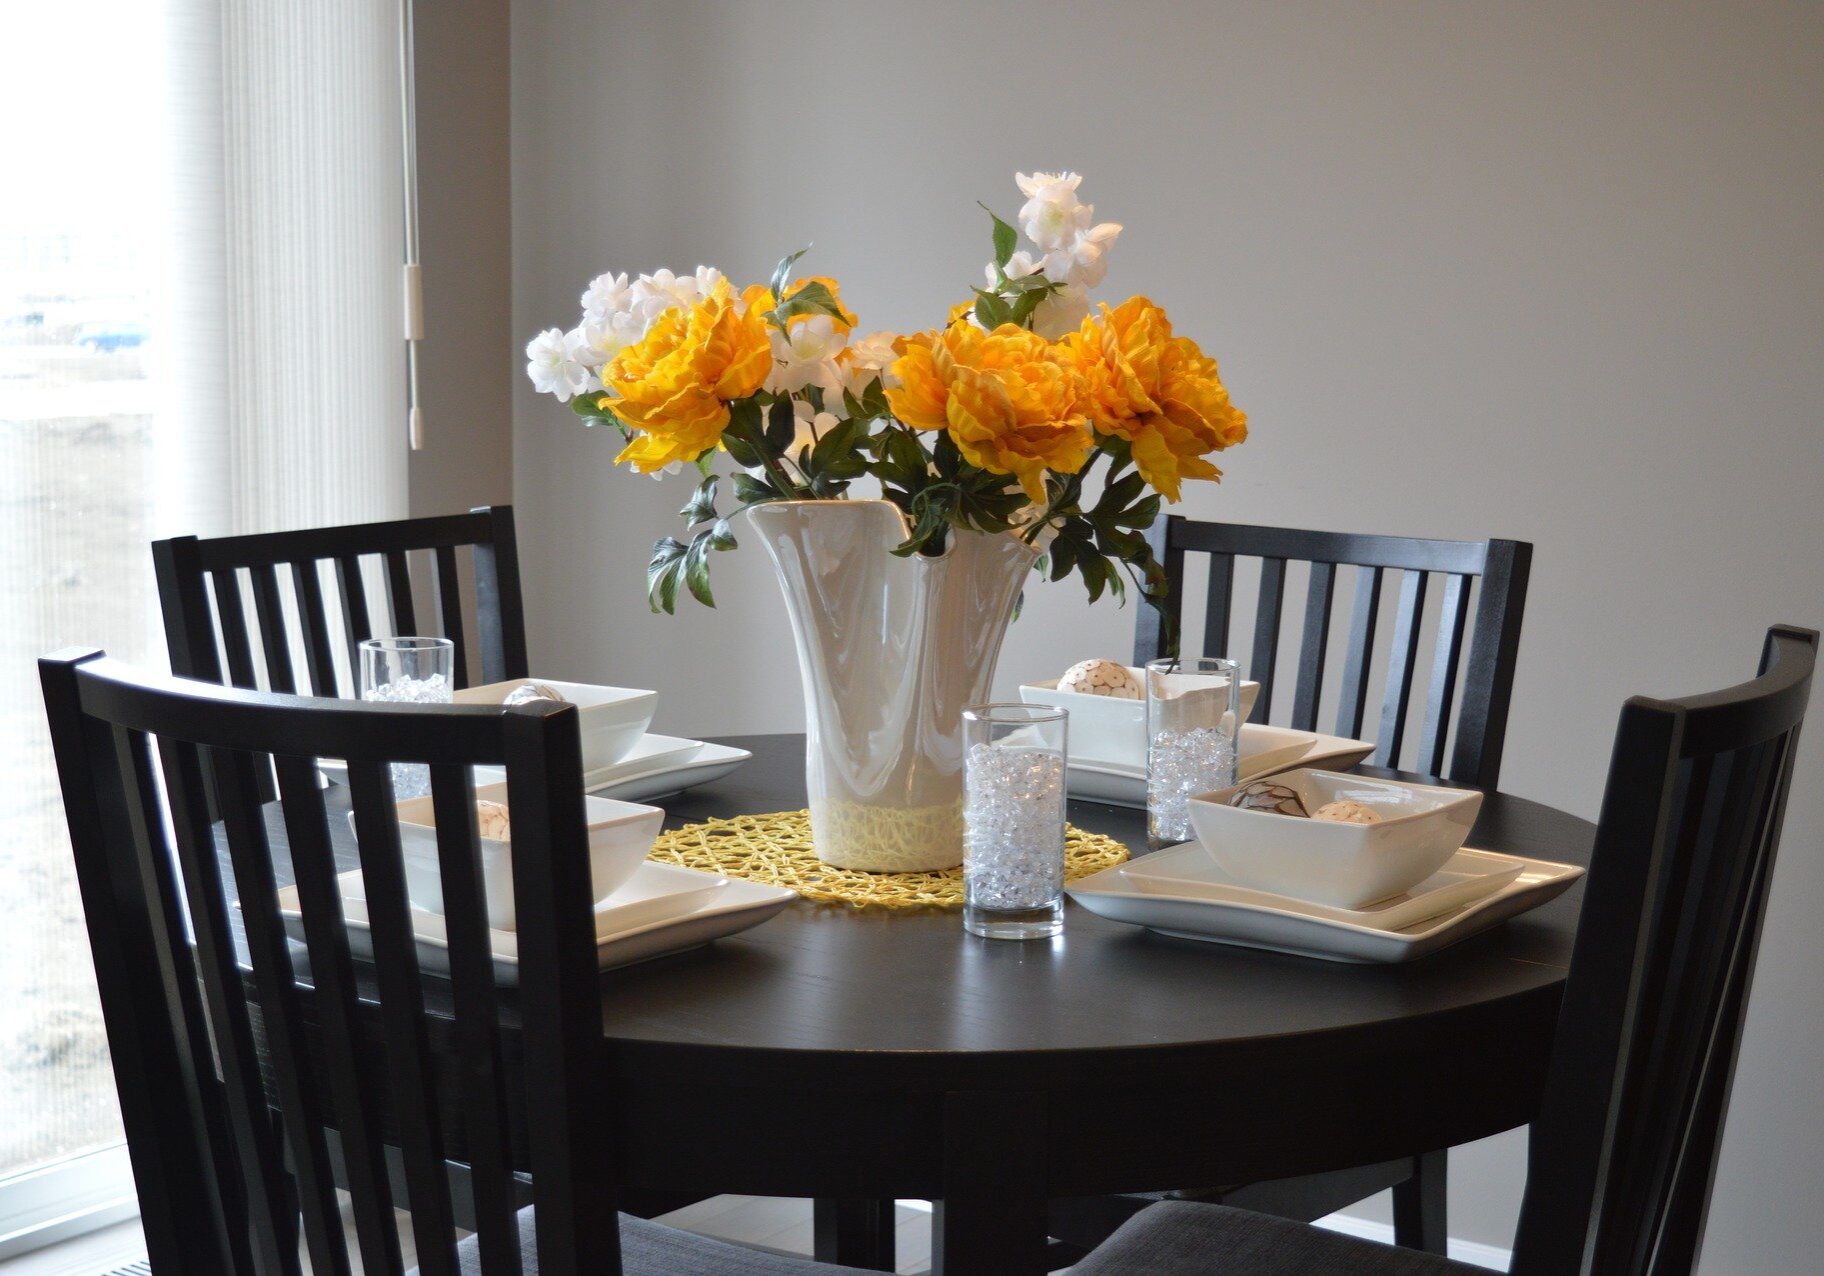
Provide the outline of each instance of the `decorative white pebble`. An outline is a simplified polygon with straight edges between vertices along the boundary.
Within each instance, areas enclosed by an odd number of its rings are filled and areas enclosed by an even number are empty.
[[[481,799],[476,801],[476,812],[479,835],[483,838],[504,842],[511,840],[511,825],[508,807],[502,803]]]
[[[1139,700],[1144,698],[1144,688],[1127,667],[1116,662],[1102,659],[1092,659],[1080,662],[1069,669],[1059,681],[1058,689],[1062,691],[1124,699]]]
[[[502,700],[503,705],[511,706],[538,700],[549,700],[561,703],[565,701],[564,697],[552,688],[541,683],[527,682],[516,688]]]
[[[1311,813],[1312,819],[1357,824],[1372,824],[1380,822],[1381,817],[1374,809],[1361,802],[1352,800],[1339,800],[1322,805]]]

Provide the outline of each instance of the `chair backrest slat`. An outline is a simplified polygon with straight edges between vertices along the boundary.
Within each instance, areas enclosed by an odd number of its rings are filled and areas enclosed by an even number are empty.
[[[390,774],[383,763],[350,761],[348,772],[366,910],[378,983],[394,1114],[400,1128],[409,1209],[417,1227],[422,1224],[428,1242],[419,1247],[419,1268],[428,1276],[453,1273],[457,1270],[441,1121],[424,1010],[422,987]]]
[[[160,751],[179,866],[195,939],[198,969],[224,1083],[222,1091],[233,1158],[224,1162],[236,1168],[245,1203],[246,1221],[263,1270],[280,1270],[297,1259],[291,1188],[285,1182],[281,1147],[267,1106],[230,915],[227,891],[221,874],[204,783],[204,763],[197,747],[184,740],[161,741]]]
[[[529,1174],[540,1272],[620,1271],[612,1106],[601,1101],[601,999],[575,706],[412,706],[315,699],[134,674],[92,651],[45,657],[40,668],[153,1269],[254,1274],[404,1270],[394,1206],[408,1208],[419,1271],[459,1272],[456,1194],[466,1182],[485,1271],[520,1272],[520,1206]],[[500,988],[470,768],[507,768],[519,945],[516,989]],[[393,767],[428,769],[444,933],[434,947],[415,926],[410,897],[421,887],[403,847]],[[347,758],[349,788],[320,788],[314,759]],[[391,1148],[403,1169],[403,1191],[388,1180]],[[261,777],[276,774],[278,803],[266,803]],[[345,1232],[339,1187],[348,1190],[354,1226]]]
[[[1374,765],[1397,766],[1403,747],[1413,676],[1415,672],[1428,576],[1420,571],[1403,572],[1391,643],[1376,752],[1370,758]]]
[[[221,627],[227,674],[231,685],[247,689],[256,688],[257,682],[253,650],[246,618],[238,571],[232,568],[211,571],[216,608]]]
[[[1250,668],[1250,676],[1260,683],[1259,699],[1271,703],[1274,688],[1285,588],[1286,560],[1268,557],[1261,560],[1261,575]]]
[[[283,756],[275,763],[287,841],[316,996],[315,1008],[321,1036],[323,1063],[335,1109],[340,1148],[363,1270],[377,1275],[402,1271],[380,1113],[375,1100],[385,1084],[384,1075],[369,1075],[359,1033],[359,999],[332,844],[315,766],[310,759]]]
[[[433,562],[442,636],[448,637],[453,642],[455,686],[459,689],[469,686],[469,643],[464,623],[459,570],[454,546],[442,545],[435,549]]]
[[[1432,669],[1419,750],[1420,768],[1429,774],[1442,775],[1445,769],[1447,741],[1469,610],[1471,583],[1468,577],[1452,574],[1446,576],[1441,604],[1438,636],[1434,645]]]
[[[268,684],[275,691],[295,693],[297,688],[275,566],[271,564],[261,564],[250,569],[255,603],[255,614],[258,621]]]
[[[1349,738],[1360,738],[1365,724],[1375,639],[1379,613],[1383,569],[1374,567],[1358,569],[1345,654],[1345,661],[1337,719],[1337,734]]]
[[[499,1014],[487,922],[487,906],[471,774],[464,767],[438,767],[430,771],[441,880],[448,926],[463,933],[452,935],[451,981],[456,1014],[456,1043],[462,1066],[462,1098],[470,1163],[475,1167],[474,1210],[481,1221],[483,1270],[512,1276],[519,1271],[519,1248],[513,1223],[516,1201],[512,1186],[504,1067],[497,1034],[486,1030]]]
[[[385,575],[394,631],[400,634],[416,634],[418,630],[413,597],[413,584],[405,551],[393,550],[384,554]]]
[[[1701,1248],[1703,1227],[1796,749],[1815,666],[1817,633],[1782,627],[1769,632],[1759,678],[1726,691],[1671,701],[1631,699],[1622,710],[1543,1102],[1533,1127],[1529,1175],[1512,1270],[1524,1276],[1564,1273],[1641,1276],[1689,1272]]]
[[[431,604],[438,617],[432,623],[456,648],[454,682],[459,689],[475,682],[469,664],[478,658],[483,682],[496,682],[527,676],[527,656],[512,509],[501,505],[460,515],[209,539],[182,537],[153,543],[153,552],[172,668],[182,676],[284,692],[308,689],[317,695],[356,695],[359,642],[377,635],[407,636],[418,633],[419,617],[413,589],[412,554],[427,553],[433,570]],[[474,586],[474,618],[465,615],[461,550],[471,554]],[[326,563],[335,569],[334,611],[340,615],[340,637],[333,636],[331,606],[320,576]],[[238,582],[242,571],[248,575],[253,599],[251,619]],[[281,568],[292,577],[289,592],[281,585]],[[340,665],[334,653],[338,641],[347,649]],[[284,593],[295,605],[288,615]]]
[[[1300,646],[1300,658],[1292,714],[1292,726],[1298,730],[1316,731],[1318,711],[1326,665],[1336,571],[1335,563],[1319,562],[1311,565]]]
[[[1381,765],[1408,766],[1464,783],[1493,788],[1498,776],[1530,561],[1531,546],[1511,541],[1461,542],[1196,522],[1173,516],[1156,521],[1146,540],[1164,569],[1170,593],[1165,616],[1141,612],[1136,623],[1135,663],[1178,653],[1186,554],[1204,554],[1210,561],[1202,652],[1209,655],[1228,655],[1236,558],[1259,559],[1260,576],[1249,665],[1243,675],[1261,683],[1252,721],[1272,724],[1282,713],[1296,729],[1316,731],[1323,716],[1338,567],[1356,568],[1334,724],[1339,736],[1362,738],[1379,666],[1381,697],[1374,761]],[[1277,683],[1288,565],[1307,563],[1309,575],[1299,629],[1298,670],[1287,713]],[[1424,689],[1413,682],[1429,628],[1424,607],[1431,577],[1440,575],[1443,602]],[[1377,649],[1384,573],[1402,573],[1386,657]],[[1422,726],[1411,730],[1410,718],[1423,700]],[[1472,622],[1471,593],[1479,579],[1480,588]]]
[[[288,942],[278,902],[273,857],[263,818],[264,793],[260,779],[268,763],[236,750],[216,749],[210,752],[225,835],[234,875],[268,1058],[304,1062],[308,1057],[305,1025]],[[347,1273],[348,1268],[339,1209],[325,1132],[331,1123],[329,1109],[321,1101],[313,1071],[306,1066],[277,1066],[271,1068],[283,1133],[298,1187],[297,1202],[302,1212],[303,1232],[313,1272]]]
[[[312,559],[301,559],[290,564],[298,612],[303,629],[302,635],[311,695],[333,697],[340,694],[328,617],[322,587],[319,562]]]

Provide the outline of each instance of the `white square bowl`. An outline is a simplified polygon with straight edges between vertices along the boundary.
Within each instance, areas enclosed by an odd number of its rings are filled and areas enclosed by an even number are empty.
[[[1060,690],[1054,681],[1020,686],[1022,702],[1066,709],[1069,713],[1068,743],[1071,760],[1142,768],[1146,766],[1145,699],[1126,699]],[[1240,693],[1241,721],[1246,722],[1260,690],[1260,683],[1243,680]],[[1145,669],[1129,667],[1136,680],[1145,687]]]
[[[1374,809],[1383,817],[1375,824],[1352,824],[1230,807],[1227,799],[1245,784],[1190,799],[1190,812],[1199,842],[1219,867],[1241,884],[1290,898],[1355,909],[1401,893],[1434,874],[1462,846],[1474,824],[1482,802],[1482,793],[1302,768],[1274,776],[1271,781],[1295,790],[1308,811],[1337,800],[1356,800]]]
[[[645,734],[656,710],[657,692],[653,691],[568,682],[545,678],[525,678],[473,687],[453,692],[453,703],[476,705],[502,704],[508,696],[521,687],[536,682],[555,691],[578,708],[584,772],[593,771],[620,762]]]
[[[627,882],[648,855],[665,816],[661,808],[593,796],[583,796],[594,900],[599,905]],[[445,910],[432,800],[427,795],[398,803],[399,834],[409,899],[414,908],[441,916]],[[510,841],[479,838],[489,926],[493,930],[516,931],[516,915]],[[475,798],[507,804],[506,782],[476,787]]]

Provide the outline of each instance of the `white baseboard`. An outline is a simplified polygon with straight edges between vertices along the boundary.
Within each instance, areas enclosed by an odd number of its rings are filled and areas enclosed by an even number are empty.
[[[1512,1251],[1501,1247],[1450,1237],[1447,1247],[1449,1258],[1506,1273],[1511,1265]],[[1355,1217],[1338,1212],[1319,1220],[1317,1225],[1345,1234],[1386,1244],[1394,1243],[1394,1232],[1390,1224]]]

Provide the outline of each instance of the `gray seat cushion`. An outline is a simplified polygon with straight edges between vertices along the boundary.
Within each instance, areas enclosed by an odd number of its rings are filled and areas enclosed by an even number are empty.
[[[866,1276],[857,1269],[754,1250],[623,1214],[620,1220],[624,1276],[839,1276],[843,1273]],[[538,1267],[533,1236],[532,1207],[525,1208],[518,1215],[523,1276],[536,1276]],[[462,1276],[484,1276],[477,1239],[472,1236],[459,1243],[458,1252]]]
[[[1216,1205],[1168,1201],[1146,1208],[1122,1225],[1112,1236],[1072,1270],[1074,1276],[1189,1276],[1200,1273],[1224,1276],[1316,1276],[1333,1272],[1370,1276],[1486,1276],[1485,1270],[1431,1255],[1362,1240],[1304,1224]]]

